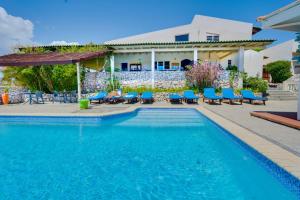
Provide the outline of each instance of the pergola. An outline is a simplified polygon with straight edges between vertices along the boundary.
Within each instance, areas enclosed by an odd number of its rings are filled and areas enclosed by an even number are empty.
[[[68,64],[76,64],[77,68],[77,77],[78,97],[78,101],[81,97],[81,90],[80,69],[81,63],[90,60],[101,57],[107,55],[108,51],[104,50],[104,51],[91,52],[73,53],[61,53],[57,52],[43,53],[28,53],[12,54],[8,55],[0,56],[0,66],[8,67],[10,66],[19,67],[48,65],[55,65],[59,64],[63,65]]]

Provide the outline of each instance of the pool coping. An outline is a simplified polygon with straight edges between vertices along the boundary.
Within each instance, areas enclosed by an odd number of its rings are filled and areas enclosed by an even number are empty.
[[[300,180],[300,157],[277,145],[273,143],[245,128],[201,106],[197,105],[198,106],[193,105],[189,106],[188,105],[182,106],[155,105],[148,106],[141,105],[135,105],[127,108],[123,110],[104,113],[44,113],[18,113],[0,114],[1,117],[10,116],[15,116],[48,117],[105,117],[123,114],[135,112],[137,110],[143,108],[174,108],[172,109],[183,108],[194,109],[198,111],[234,136],[251,147],[255,150],[263,155],[292,175]]]

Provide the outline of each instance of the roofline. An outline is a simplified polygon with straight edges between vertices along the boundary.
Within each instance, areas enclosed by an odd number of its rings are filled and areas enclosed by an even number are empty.
[[[236,43],[245,43],[264,42],[269,42],[271,43],[277,40],[275,39],[259,39],[255,40],[237,40],[217,41],[200,41],[180,42],[163,42],[135,43],[125,43],[105,44],[78,44],[70,45],[72,44],[64,45],[52,45],[32,46],[23,46],[15,48],[21,50],[23,50],[21,49],[34,48],[47,48],[72,47],[83,47],[87,46],[100,47],[104,47],[108,48],[107,51],[112,50],[111,47],[118,46],[133,46],[146,45],[144,46],[151,45],[159,45],[157,46],[164,45],[176,45],[201,44],[217,44]]]
[[[157,46],[164,45],[187,45],[192,44],[190,45],[197,44],[217,44],[236,43],[246,43],[265,42],[269,42],[271,43],[277,40],[273,39],[265,39],[263,40],[236,40],[218,41],[200,41],[182,42],[158,42],[140,43],[123,43],[109,44],[105,45],[109,47],[120,46],[138,46],[145,45],[143,46],[154,45],[159,45]]]
[[[297,0],[279,9],[272,12],[271,13],[264,16],[261,16],[257,18],[257,21],[260,22],[266,21],[267,19],[282,12],[290,9],[300,4],[300,0]]]

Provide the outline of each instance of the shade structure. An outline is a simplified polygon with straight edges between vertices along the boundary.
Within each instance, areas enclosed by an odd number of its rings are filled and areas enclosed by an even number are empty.
[[[81,97],[80,72],[80,62],[82,62],[96,58],[105,56],[108,52],[109,51],[100,51],[96,52],[92,52],[72,53],[61,53],[57,52],[43,53],[34,53],[12,54],[8,55],[0,56],[0,66],[6,66],[4,67],[13,66],[37,66],[45,65],[68,64],[76,64],[77,66],[77,74],[78,96],[78,101]]]
[[[0,66],[35,66],[46,65],[67,64],[73,64],[104,56],[109,52],[107,51],[99,51],[98,52],[94,52],[72,53],[61,53],[57,52],[43,53],[33,53],[13,54],[1,56],[0,57]]]

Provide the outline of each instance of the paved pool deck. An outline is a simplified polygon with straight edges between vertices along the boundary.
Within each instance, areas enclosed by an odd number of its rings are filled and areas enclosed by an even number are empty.
[[[267,157],[292,174],[300,179],[300,131],[298,130],[258,118],[250,116],[250,112],[257,111],[296,112],[297,108],[297,101],[269,101],[266,106],[245,104],[241,105],[231,105],[224,103],[221,105],[211,105],[201,102],[197,104],[190,105],[184,104],[155,103],[152,105],[143,105],[139,103],[131,105],[126,104],[108,105],[104,104],[98,105],[92,105],[90,110],[79,110],[77,104],[68,104],[52,103],[33,105],[24,104],[4,106],[0,104],[0,115],[16,116],[102,116],[130,112],[140,108],[195,108],[237,137]]]

